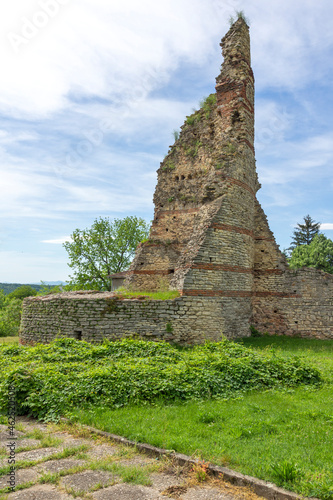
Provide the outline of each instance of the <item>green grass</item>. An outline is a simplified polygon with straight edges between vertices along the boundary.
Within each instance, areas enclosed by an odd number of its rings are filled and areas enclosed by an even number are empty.
[[[19,337],[9,336],[11,337],[0,337],[0,345],[3,344],[18,344],[19,340]]]
[[[333,499],[333,477],[332,460],[333,436],[333,341],[308,340],[284,337],[245,339],[242,344],[264,353],[270,345],[288,361],[301,354],[305,361],[315,366],[322,371],[325,382],[321,387],[311,386],[276,388],[260,392],[254,391],[239,395],[237,399],[196,401],[150,406],[134,405],[116,409],[105,408],[86,411],[76,410],[73,415],[75,420],[138,441],[196,456],[213,463],[230,467],[247,474],[270,481],[302,494],[316,496],[324,500]]]
[[[143,297],[149,298],[155,300],[171,300],[176,298],[180,296],[180,294],[177,290],[175,291],[165,290],[153,292],[139,291],[130,291],[122,288],[116,289],[116,295],[119,295],[119,298],[128,298]]]

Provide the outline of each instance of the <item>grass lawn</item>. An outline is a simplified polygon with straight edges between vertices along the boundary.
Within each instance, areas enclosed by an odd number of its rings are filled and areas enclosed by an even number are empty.
[[[12,337],[0,337],[0,344],[18,344],[19,340],[19,337],[14,337],[10,336]]]
[[[320,387],[303,386],[295,388],[273,389],[261,392],[255,391],[240,395],[237,399],[196,401],[174,404],[137,405],[114,409],[106,407],[73,411],[74,420],[138,441],[200,457],[212,463],[227,466],[247,474],[271,481],[305,495],[318,497],[325,500],[333,499],[333,341],[312,340],[281,337],[265,337],[244,340],[242,344],[260,351],[271,345],[286,358],[301,354],[305,360],[320,369],[326,382]]]

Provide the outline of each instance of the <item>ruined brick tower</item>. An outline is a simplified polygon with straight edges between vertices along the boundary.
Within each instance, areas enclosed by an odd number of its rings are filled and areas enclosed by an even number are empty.
[[[50,296],[28,298],[24,301],[21,328],[21,342],[47,342],[59,335],[101,342],[104,338],[117,339],[136,333],[143,338],[188,344],[200,343],[206,339],[218,341],[222,333],[229,338],[249,336],[251,324],[264,333],[333,338],[333,275],[309,268],[290,270],[270,231],[266,217],[256,198],[259,187],[255,165],[254,142],[254,79],[251,67],[249,30],[244,20],[240,18],[233,24],[221,43],[224,61],[216,83],[216,92],[203,102],[201,109],[186,119],[179,137],[158,169],[158,182],[154,196],[155,212],[149,239],[140,245],[126,278],[125,286],[138,290],[151,291],[166,287],[180,291],[181,296],[172,300],[153,300],[125,299],[111,293],[75,292]]]
[[[186,120],[179,137],[158,169],[158,182],[154,197],[155,215],[149,240],[140,246],[130,270],[130,276],[126,283],[136,289],[149,290],[158,289],[167,278],[171,288],[179,290],[183,296],[221,298],[220,307],[231,317],[224,329],[230,332],[236,327],[239,335],[240,319],[248,325],[251,314],[251,301],[253,289],[255,197],[259,187],[255,166],[254,143],[254,79],[251,67],[249,30],[243,19],[238,19],[221,42],[224,59],[221,72],[217,79],[216,94],[211,95],[199,110]]]

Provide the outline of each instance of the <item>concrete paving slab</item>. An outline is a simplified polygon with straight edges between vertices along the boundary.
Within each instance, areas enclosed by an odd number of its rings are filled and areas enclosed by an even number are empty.
[[[12,436],[8,430],[4,430],[0,432],[0,442],[5,442],[14,438],[18,438],[25,435],[24,434],[24,433],[17,430],[14,431]]]
[[[17,445],[16,443],[17,448],[26,448],[30,447],[33,448],[37,448],[41,446],[41,441],[36,439],[28,438],[17,439]]]
[[[40,476],[40,475],[36,470],[30,469],[21,469],[23,470],[19,470],[15,471],[15,484],[16,486],[32,481],[37,481]],[[0,489],[3,489],[9,486],[9,477],[10,476],[7,475],[0,477]]]
[[[141,466],[143,467],[147,465],[156,463],[156,459],[154,458],[150,458],[146,456],[142,455],[137,455],[129,459],[120,459],[120,460],[116,462],[124,466]]]
[[[47,448],[42,448],[24,452],[18,453],[16,455],[16,461],[23,460],[32,460],[30,461],[39,460],[48,457],[56,453],[59,453],[60,449],[53,447],[49,447]]]
[[[68,476],[61,479],[60,485],[66,489],[72,489],[78,493],[91,491],[99,485],[102,487],[108,486],[114,483],[118,478],[113,474],[109,472],[96,470],[90,470]]]
[[[101,445],[97,445],[93,446],[87,453],[87,456],[91,458],[92,459],[97,459],[97,460],[106,458],[106,457],[115,455],[119,452],[118,448],[114,446],[106,444],[99,444]]]
[[[166,497],[161,496],[158,491],[148,487],[142,486],[133,485],[125,484],[118,484],[114,486],[96,492],[92,495],[94,500],[166,500]]]
[[[8,494],[8,500],[73,500],[73,497],[65,493],[59,491],[55,486],[51,485],[37,485],[28,489],[15,492]]]
[[[38,465],[36,467],[40,471],[46,473],[52,473],[52,474],[66,471],[74,468],[75,467],[83,466],[87,465],[87,461],[82,460],[68,459],[62,459],[58,460],[51,460]]]
[[[162,473],[163,472],[158,472],[150,474],[150,478],[152,482],[152,487],[156,489],[161,492],[171,487],[179,486],[183,485],[184,481],[184,480],[174,475]]]
[[[199,487],[201,488],[191,488],[182,496],[182,500],[234,500],[235,498],[234,496],[230,496],[216,488],[205,488]]]

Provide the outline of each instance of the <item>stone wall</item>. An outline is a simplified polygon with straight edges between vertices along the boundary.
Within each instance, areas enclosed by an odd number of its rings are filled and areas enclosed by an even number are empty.
[[[221,339],[221,335],[226,333],[225,328],[230,328],[229,322],[225,320],[226,315],[232,319],[234,332],[239,336],[248,335],[250,331],[243,332],[242,327],[244,317],[249,315],[250,311],[244,308],[243,317],[236,317],[234,309],[234,305],[228,298],[198,297],[180,297],[172,300],[124,299],[118,299],[113,293],[72,292],[60,294],[27,298],[24,302],[20,339],[21,343],[49,342],[59,336],[71,337],[93,342],[100,342],[104,339],[115,340],[128,336],[138,335],[148,340],[165,341],[181,344],[196,344],[208,340],[217,341]]]
[[[257,288],[253,300],[253,314],[252,323],[259,331],[271,334],[276,334],[327,339],[333,339],[333,275],[325,273],[319,270],[308,268],[303,268],[296,270],[289,270],[276,274],[267,275]]]

